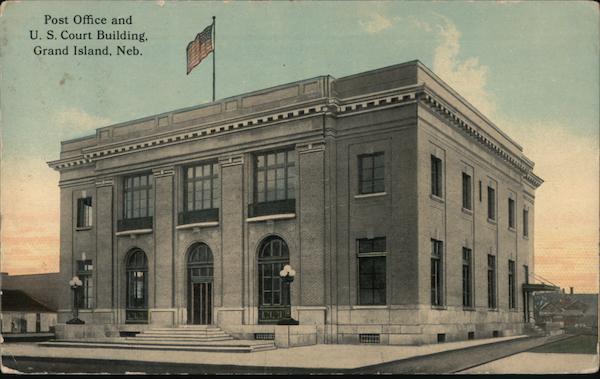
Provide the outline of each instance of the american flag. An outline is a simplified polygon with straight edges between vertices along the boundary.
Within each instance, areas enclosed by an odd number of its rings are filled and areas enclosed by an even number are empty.
[[[192,70],[196,66],[213,51],[213,44],[212,40],[213,24],[211,24],[202,31],[201,33],[197,34],[196,38],[188,44],[187,49],[187,74],[189,74]]]

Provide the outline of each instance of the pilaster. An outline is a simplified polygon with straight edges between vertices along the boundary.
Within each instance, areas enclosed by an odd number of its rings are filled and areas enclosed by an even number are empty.
[[[96,199],[93,199],[95,208],[96,248],[96,262],[94,262],[94,267],[96,271],[96,301],[95,308],[106,309],[114,308],[115,303],[113,287],[114,286],[113,269],[115,256],[114,252],[113,235],[113,227],[114,223],[113,216],[113,206],[114,208],[113,193],[114,179],[111,177],[105,177],[96,179]]]
[[[153,168],[154,186],[154,209],[153,224],[154,246],[154,261],[148,263],[154,266],[154,276],[151,280],[154,284],[154,308],[163,309],[169,309],[174,306],[173,287],[174,247],[175,192],[174,190],[175,170],[173,166]],[[165,312],[155,311],[152,315],[152,323],[171,324],[175,322],[173,312]]]
[[[221,195],[222,203],[221,207],[222,243],[221,254],[222,252],[221,267],[214,268],[221,271],[221,303],[223,307],[243,307],[244,280],[243,261],[244,263],[243,249],[245,204],[243,200],[244,186],[243,174],[244,168],[244,155],[238,155],[220,158],[219,162],[221,166]],[[242,322],[240,313],[238,322]]]

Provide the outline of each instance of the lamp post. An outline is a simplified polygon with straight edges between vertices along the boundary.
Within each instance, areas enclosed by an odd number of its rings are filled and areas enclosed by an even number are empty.
[[[74,303],[74,318],[66,322],[68,324],[82,324],[86,323],[78,318],[78,309],[79,305],[78,296],[78,292],[79,288],[81,288],[83,284],[81,280],[80,280],[78,276],[74,276],[69,282],[69,285],[73,291]]]
[[[291,284],[293,281],[296,273],[294,269],[289,265],[285,265],[283,269],[279,273],[284,285],[287,285],[289,290],[288,292],[291,298]],[[298,325],[300,322],[290,317],[286,317],[278,321],[278,325]],[[291,305],[291,300],[290,303]]]

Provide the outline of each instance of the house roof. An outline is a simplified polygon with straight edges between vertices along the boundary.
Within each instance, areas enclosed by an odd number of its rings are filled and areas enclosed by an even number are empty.
[[[535,295],[536,300],[539,305],[539,311],[548,314],[552,313],[591,314],[597,314],[598,308],[598,294],[576,294],[554,293],[540,293]]]
[[[15,290],[3,289],[0,297],[1,311],[4,312],[37,312],[41,313],[50,312],[57,312],[54,310],[37,300],[33,298],[23,291],[19,290]]]

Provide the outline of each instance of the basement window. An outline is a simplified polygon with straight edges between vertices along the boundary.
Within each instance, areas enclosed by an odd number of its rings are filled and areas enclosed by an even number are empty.
[[[359,340],[361,344],[380,344],[380,334],[359,334]]]
[[[254,333],[254,339],[257,340],[274,340],[275,338],[275,337],[274,333]]]
[[[444,333],[439,333],[441,334],[437,334],[437,341],[438,343],[442,343],[446,342],[446,334]]]

